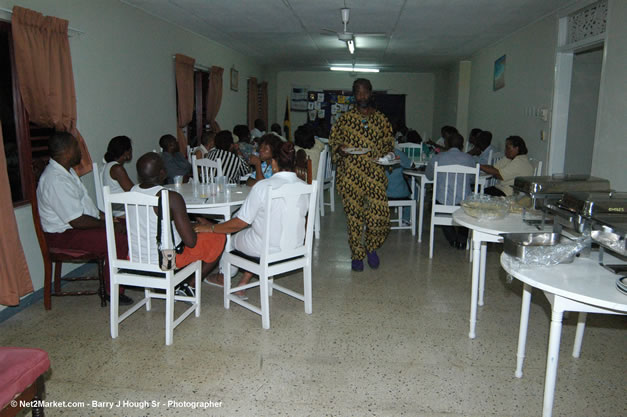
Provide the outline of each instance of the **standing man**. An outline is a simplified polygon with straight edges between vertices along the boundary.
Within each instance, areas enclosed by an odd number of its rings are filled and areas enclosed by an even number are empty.
[[[372,107],[372,85],[368,79],[356,79],[353,84],[353,94],[355,98],[355,107],[341,117],[333,126],[329,141],[337,167],[337,186],[342,198],[348,225],[349,244],[351,251],[352,271],[363,271],[363,260],[366,256],[369,266],[374,269],[378,268],[379,260],[376,250],[383,245],[389,231],[390,223],[388,201],[386,196],[387,180],[383,166],[377,164],[373,161],[394,150],[394,139],[391,125],[383,114]]]

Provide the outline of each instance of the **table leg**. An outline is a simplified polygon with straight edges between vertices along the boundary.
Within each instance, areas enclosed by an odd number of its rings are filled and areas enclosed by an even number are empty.
[[[473,230],[473,249],[472,247],[473,254],[472,275],[470,317],[470,325],[469,338],[474,339],[476,336],[475,332],[477,311],[478,285],[479,280],[480,256],[480,250],[481,242],[476,240],[475,239],[475,233]]]
[[[549,343],[547,355],[547,360],[545,382],[543,408],[543,417],[551,417],[554,398],[554,394],[556,382],[559,354],[559,350],[561,335],[563,311],[560,309],[556,311],[556,306],[559,302],[556,295],[556,299],[552,307],[552,316],[550,328]]]
[[[575,339],[572,356],[579,359],[581,350],[582,342],[584,335],[585,325],[587,316],[587,312],[579,312],[578,316],[578,320]]]
[[[420,196],[419,205],[420,203],[418,226],[419,226],[418,237],[418,242],[420,243],[421,241],[423,224],[424,208],[425,190],[425,186],[424,177],[421,177],[420,182]]]
[[[517,364],[515,374],[516,378],[521,378],[523,374],[522,370],[524,361],[526,345],[526,340],[528,328],[528,322],[529,318],[532,287],[527,284],[524,284],[520,320],[517,356]]]
[[[480,259],[479,282],[479,293],[478,306],[484,306],[484,299],[485,277],[486,262],[487,246],[487,242],[482,242],[480,249],[480,255],[481,255]]]

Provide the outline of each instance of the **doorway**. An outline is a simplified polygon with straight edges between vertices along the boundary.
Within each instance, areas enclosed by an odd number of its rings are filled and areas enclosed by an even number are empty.
[[[573,58],[570,96],[563,173],[589,175],[591,170],[594,144],[600,83],[603,58],[603,46],[598,47],[579,52],[575,52]]]

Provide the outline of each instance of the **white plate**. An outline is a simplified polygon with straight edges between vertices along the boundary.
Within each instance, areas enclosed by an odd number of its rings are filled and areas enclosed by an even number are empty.
[[[382,160],[375,159],[374,162],[380,165],[386,166],[390,166],[400,164],[400,159],[390,160],[380,161]]]
[[[345,153],[355,155],[360,155],[368,153],[371,150],[368,148],[359,148],[349,147],[344,150]]]

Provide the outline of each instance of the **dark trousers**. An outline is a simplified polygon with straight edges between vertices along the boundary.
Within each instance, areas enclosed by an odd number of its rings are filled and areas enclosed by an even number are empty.
[[[107,241],[105,228],[95,228],[93,229],[69,229],[62,233],[45,233],[47,243],[49,247],[53,247],[61,249],[70,249],[74,250],[87,251],[97,256],[107,256]],[[128,245],[126,235],[117,232],[115,233],[117,257],[119,259],[127,259],[128,255]],[[105,282],[105,290],[109,294],[109,279],[110,277],[108,263],[108,258],[105,262],[104,274]],[[123,293],[122,286],[120,292]]]
[[[502,197],[506,196],[504,192],[497,188],[493,186],[489,187],[488,187],[484,190],[484,194],[493,196]]]
[[[469,232],[467,228],[459,226],[441,226],[446,239],[451,245],[455,244],[457,242],[461,242],[465,244],[467,240]],[[437,204],[443,204],[438,201]]]

